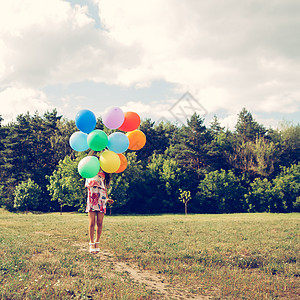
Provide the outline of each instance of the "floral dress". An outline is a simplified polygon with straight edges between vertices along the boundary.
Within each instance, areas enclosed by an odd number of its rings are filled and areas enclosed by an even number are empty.
[[[87,201],[86,212],[98,211],[104,213],[105,215],[106,211],[107,193],[105,185],[105,175],[101,170],[96,176],[92,178],[86,179],[85,187],[87,187],[88,192]]]

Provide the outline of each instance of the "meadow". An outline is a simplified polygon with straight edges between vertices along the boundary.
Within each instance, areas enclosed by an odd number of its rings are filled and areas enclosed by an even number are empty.
[[[0,299],[164,299],[167,295],[134,278],[127,269],[116,268],[118,263],[128,267],[133,266],[146,274],[156,274],[159,281],[163,282],[170,299],[300,299],[299,240],[299,232],[300,214],[271,214],[265,213],[253,214],[203,215],[105,216],[101,243],[101,250],[112,254],[106,258],[103,254],[92,255],[88,252],[87,215],[77,213],[21,214],[11,213],[0,208]]]

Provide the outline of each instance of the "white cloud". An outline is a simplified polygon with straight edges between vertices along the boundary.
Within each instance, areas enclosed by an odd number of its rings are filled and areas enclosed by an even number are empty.
[[[240,111],[236,111],[235,113],[228,114],[227,116],[219,118],[218,119],[222,127],[226,127],[224,128],[233,131],[235,131],[235,127],[237,123],[238,119],[238,115]],[[275,129],[279,127],[281,121],[284,121],[273,118],[269,117],[268,118],[264,118],[255,114],[252,114],[254,120],[265,127],[266,129],[273,128]]]
[[[195,113],[203,117],[207,114],[206,110],[198,99],[194,98],[193,95],[185,93],[180,99],[171,99],[155,101],[146,104],[141,101],[130,101],[120,107],[124,112],[129,111],[133,111],[139,114],[143,118],[149,118],[154,121],[161,121],[159,120],[169,121],[177,123],[186,124],[186,120],[188,119]]]
[[[46,95],[42,92],[31,89],[24,89],[8,88],[0,92],[0,106],[1,108],[0,113],[4,120],[4,124],[14,121],[19,114],[23,114],[27,112],[33,115],[36,111],[41,114],[47,111],[51,111],[54,107],[48,103]]]
[[[219,121],[222,127],[225,127],[225,129],[229,129],[229,130],[233,131],[235,130],[235,126],[237,122],[238,117],[237,114],[231,114],[227,116],[222,118],[219,118]]]
[[[180,95],[189,90],[210,113],[223,109],[229,114],[235,114],[244,107],[251,111],[291,113],[299,110],[300,97],[299,74],[300,64],[299,41],[300,21],[298,14],[300,2],[292,0],[267,2],[262,0],[256,0],[248,2],[236,0],[221,1],[175,0],[126,0],[92,0],[99,8],[99,18],[105,30],[96,27],[86,5],[72,5],[66,1],[58,0],[12,0],[0,2],[0,88],[17,92],[21,89],[39,92],[45,85],[66,84],[88,80],[110,84],[140,87],[149,86],[154,79],[176,84]],[[159,102],[147,105],[142,102],[131,105],[140,110],[141,114],[152,114],[158,117],[168,110],[169,103]]]
[[[149,104],[145,104],[140,101],[136,101],[138,102],[132,101],[128,102],[120,107],[124,112],[129,111],[133,111],[137,113],[143,118],[151,117],[155,120],[159,119],[163,117],[167,118],[171,118],[172,117],[169,112],[170,107],[175,103],[175,100],[164,100],[160,101],[153,101]]]
[[[278,129],[280,125],[280,121],[281,122],[284,120],[280,120],[272,118],[261,118],[257,117],[257,119],[254,115],[255,120],[260,124],[262,124],[265,128],[270,129],[268,128]]]
[[[87,10],[86,7],[76,6],[72,10],[69,3],[59,0],[43,1],[45,0],[12,0],[1,3],[1,10],[0,29],[4,31],[22,36],[23,31],[30,29],[34,26],[47,28],[54,24],[58,24],[68,21],[72,23],[74,27],[81,27],[92,22],[86,15]]]
[[[300,111],[300,94],[296,94],[294,96],[293,93],[277,93],[279,94],[271,95],[267,95],[265,98],[262,102],[257,104],[256,110],[258,110],[264,112],[279,112],[288,114]]]
[[[94,28],[94,20],[87,16],[87,8],[77,5],[73,7],[67,2],[59,0],[26,0],[22,1],[12,0],[0,4],[0,35],[1,39],[0,50],[0,81],[2,85],[11,86],[9,85],[27,86],[39,88],[51,84],[70,83],[87,79],[111,83],[116,80],[119,69],[128,68],[132,66],[137,57],[136,49],[125,46],[107,36],[106,31]]]
[[[147,82],[157,78],[176,83],[182,87],[182,93],[189,89],[192,93],[197,90],[202,100],[210,111],[220,108],[233,112],[244,107],[255,110],[260,108],[266,111],[290,112],[296,109],[299,102],[299,96],[300,88],[298,84],[300,61],[300,56],[295,49],[299,49],[300,43],[297,38],[300,28],[300,21],[295,11],[300,8],[300,4],[293,1],[272,1],[272,3],[257,0],[250,3],[234,0],[222,2],[216,0],[207,2],[192,0],[187,1],[171,0],[162,1],[156,0],[147,1],[131,0],[126,1],[110,0],[93,1],[99,5],[100,18],[107,29],[110,37],[126,45],[136,45],[141,47],[141,64],[128,70],[122,69],[118,75],[118,80],[124,84]],[[280,95],[290,94],[293,90],[294,98],[293,103],[287,108]],[[275,90],[265,86],[270,81],[280,82],[280,86]],[[259,107],[263,101],[264,105]]]

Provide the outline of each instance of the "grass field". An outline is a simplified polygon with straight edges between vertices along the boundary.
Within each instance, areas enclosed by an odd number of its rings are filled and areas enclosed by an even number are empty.
[[[166,295],[161,295],[155,290],[133,278],[128,272],[119,270],[114,267],[117,262],[137,267],[144,272],[152,272],[171,290],[177,290],[179,295],[197,299],[206,296],[211,299],[300,299],[299,240],[299,232],[300,214],[254,214],[208,215],[112,216],[105,216],[101,248],[113,254],[113,258],[106,260],[97,255],[88,254],[87,218],[85,214],[70,213],[60,214],[13,214],[0,209],[0,267],[1,299],[163,299]]]

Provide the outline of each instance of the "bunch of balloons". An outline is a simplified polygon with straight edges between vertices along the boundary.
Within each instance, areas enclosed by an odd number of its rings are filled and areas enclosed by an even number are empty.
[[[86,156],[79,162],[78,167],[79,174],[85,178],[91,178],[97,175],[100,169],[108,173],[121,173],[127,168],[127,159],[123,153],[128,149],[131,150],[138,150],[144,147],[146,141],[146,137],[144,133],[137,129],[141,123],[140,116],[134,112],[123,112],[119,107],[113,107],[106,111],[103,117],[103,123],[107,128],[121,130],[108,135],[103,130],[95,129],[97,120],[93,112],[89,110],[82,110],[78,112],[75,118],[75,124],[79,130],[71,135],[69,142],[72,149],[79,152],[90,149],[94,151],[102,151],[99,159],[95,156]]]

